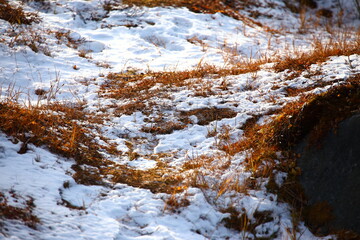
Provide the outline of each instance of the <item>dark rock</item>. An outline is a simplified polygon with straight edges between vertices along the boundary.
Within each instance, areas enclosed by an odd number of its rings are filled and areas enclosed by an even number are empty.
[[[304,188],[306,194],[309,199],[309,205],[313,205],[322,202],[327,202],[331,207],[334,218],[329,222],[329,230],[349,229],[360,234],[360,112],[338,124],[340,126],[326,135],[320,144],[309,146],[307,138],[297,146],[296,151],[301,155],[298,161],[298,165],[302,170],[300,181]]]

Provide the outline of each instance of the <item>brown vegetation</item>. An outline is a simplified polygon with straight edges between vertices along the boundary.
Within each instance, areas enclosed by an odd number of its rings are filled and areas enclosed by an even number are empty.
[[[24,201],[25,207],[23,208],[13,206],[9,205],[8,200],[8,199],[4,194],[0,192],[0,219],[10,219],[19,220],[29,227],[35,229],[37,225],[41,222],[40,221],[33,213],[34,207],[35,209],[34,199],[30,197],[29,196],[26,200],[22,197],[18,195],[13,191],[10,191],[11,197],[17,199],[17,201],[21,200]],[[2,223],[0,221],[0,228]]]
[[[102,146],[94,142],[94,133],[88,128],[91,123],[95,123],[100,120],[87,115],[80,106],[74,107],[64,105],[56,104],[35,108],[30,108],[22,107],[14,103],[0,103],[0,129],[8,135],[13,137],[14,141],[19,141],[23,143],[18,153],[27,153],[29,143],[38,146],[44,146],[48,147],[50,151],[65,157],[74,159],[78,163],[74,167],[75,172],[74,179],[78,182],[84,184],[97,184],[101,183],[99,175],[94,174],[92,168],[84,169],[77,166],[85,164],[97,168],[103,165],[105,161],[100,153],[100,148],[104,151],[108,150],[112,147]],[[91,176],[94,179],[90,180]],[[81,125],[79,121],[83,122]]]
[[[242,20],[246,24],[253,26],[262,26],[262,24],[256,21],[241,14],[239,11],[245,8],[252,6],[259,6],[258,1],[254,0],[243,2],[240,1],[234,2],[223,0],[215,0],[211,1],[201,0],[191,0],[193,1],[183,0],[168,1],[164,0],[124,0],[123,3],[132,6],[140,6],[153,7],[164,6],[181,7],[185,7],[194,12],[199,13],[207,13],[211,14],[218,13],[222,13],[233,18],[238,20]]]
[[[315,64],[320,64],[326,61],[332,56],[348,56],[354,54],[360,54],[360,31],[355,35],[346,32],[344,33],[340,33],[339,36],[333,36],[335,37],[325,44],[322,40],[316,39],[314,41],[314,46],[313,50],[308,53],[302,53],[298,54],[290,55],[280,58],[274,66],[274,70],[277,72],[281,72],[287,70],[300,73],[304,71],[309,69],[310,65]]]
[[[104,170],[105,173],[112,176],[112,181],[115,183],[124,183],[134,187],[138,187],[148,189],[154,193],[162,192],[171,194],[175,192],[181,185],[183,178],[175,171],[171,174],[171,168],[165,164],[158,162],[157,167],[147,170],[139,170],[133,169],[123,165],[118,165],[112,166]],[[184,189],[180,188],[181,192]]]
[[[274,150],[269,152],[278,151],[288,151],[301,139],[310,132],[314,134],[313,138],[315,143],[325,133],[331,129],[357,109],[360,104],[359,92],[360,74],[354,76],[342,85],[332,88],[328,92],[318,95],[304,95],[298,101],[287,104],[279,113],[275,119],[269,123],[264,125],[254,125],[253,119],[246,125],[245,130],[246,139],[242,141],[233,144],[224,150],[230,154],[234,154],[241,151],[251,148],[255,150],[253,155],[259,154],[260,156],[254,159],[262,161],[267,148]],[[316,128],[315,132],[311,131]]]
[[[244,62],[237,63],[228,68],[220,68],[210,65],[200,65],[196,68],[191,70],[179,71],[157,72],[148,72],[140,74],[135,71],[131,71],[123,73],[110,73],[107,77],[108,81],[100,87],[102,96],[117,99],[126,99],[130,100],[127,104],[117,107],[115,112],[130,114],[135,111],[141,110],[145,111],[145,107],[152,107],[147,105],[143,102],[157,96],[168,97],[169,91],[176,87],[186,87],[193,90],[195,95],[205,97],[214,93],[204,79],[209,76],[214,77],[218,77],[230,75],[237,75],[252,72],[257,72],[262,64],[270,62],[275,62],[273,69],[277,72],[288,71],[286,78],[290,79],[298,77],[305,71],[309,71],[306,77],[310,77],[321,73],[310,69],[311,64],[320,64],[333,56],[360,54],[360,32],[356,35],[351,35],[349,31],[334,36],[332,40],[326,43],[319,39],[314,40],[314,47],[312,51],[304,53],[296,53],[282,57],[278,57],[266,58]],[[307,90],[287,89],[290,96]],[[351,61],[348,60],[349,68],[352,68]],[[194,81],[189,81],[189,79],[197,79]],[[316,84],[313,87],[320,85]]]
[[[40,20],[39,16],[35,13],[30,13],[24,12],[24,9],[20,6],[15,6],[11,4],[6,0],[0,0],[0,19],[7,21],[12,24],[24,24],[29,25],[34,22],[39,24]]]
[[[220,120],[226,118],[232,118],[236,116],[237,112],[233,111],[232,109],[226,108],[219,108],[213,107],[211,108],[204,108],[196,109],[188,111],[182,111],[180,114],[180,119],[183,119],[185,122],[188,118],[188,117],[193,115],[197,117],[198,121],[197,124],[202,125],[207,125],[211,122]]]
[[[256,233],[255,228],[260,225],[269,222],[273,221],[275,219],[270,215],[272,215],[272,211],[255,211],[253,215],[253,220],[252,220],[248,217],[246,212],[241,213],[234,208],[234,207],[230,207],[228,208],[223,210],[223,212],[230,213],[230,216],[224,219],[223,222],[224,222],[226,227],[238,230],[239,231],[243,231],[243,239],[247,239],[246,235],[250,233],[254,234],[255,235]],[[271,239],[275,237],[276,236],[272,236],[268,238],[263,238],[266,239]]]
[[[168,97],[170,92],[175,88],[186,87],[195,91],[195,95],[199,87],[203,87],[203,84],[207,84],[203,80],[207,76],[217,77],[240,74],[257,71],[260,69],[260,65],[267,62],[267,59],[261,59],[252,61],[239,63],[229,68],[220,68],[210,65],[200,65],[194,69],[181,71],[176,71],[154,72],[150,71],[146,73],[138,73],[135,71],[131,71],[123,73],[111,73],[107,75],[107,80],[101,87],[100,93],[103,97],[126,100],[129,102],[114,108],[117,114],[130,114],[136,111],[146,112],[153,105],[152,101],[148,101],[152,98]],[[210,90],[206,92],[202,92],[201,96],[205,97],[210,94],[212,94]],[[147,99],[148,104],[145,103]]]
[[[22,143],[18,153],[23,154],[27,152],[29,144],[40,146],[47,146],[52,152],[77,161],[73,168],[76,182],[87,185],[104,184],[103,178],[107,176],[114,183],[123,183],[136,187],[148,189],[154,193],[163,192],[172,194],[168,200],[166,208],[172,211],[190,204],[186,197],[178,199],[176,194],[187,189],[185,184],[206,189],[209,184],[201,177],[200,168],[214,172],[218,169],[228,169],[230,162],[226,161],[215,164],[215,157],[203,156],[188,161],[178,171],[169,167],[157,157],[157,167],[147,170],[139,170],[123,165],[116,164],[105,159],[100,152],[107,152],[119,155],[114,146],[101,146],[94,141],[95,136],[92,127],[103,120],[87,113],[79,106],[70,106],[58,104],[26,108],[12,102],[0,103],[0,130]],[[290,103],[278,112],[277,116],[265,125],[255,124],[261,116],[255,116],[247,121],[243,127],[245,139],[234,143],[229,142],[229,129],[223,128],[223,132],[209,132],[209,136],[215,136],[220,133],[226,143],[219,146],[230,156],[242,151],[251,150],[246,160],[247,167],[253,172],[254,176],[268,178],[267,190],[277,194],[280,200],[290,203],[306,220],[308,224],[316,226],[326,224],[330,217],[326,204],[306,207],[306,196],[297,180],[300,170],[296,166],[296,158],[292,151],[293,146],[306,135],[312,133],[310,138],[314,144],[336,125],[355,111],[359,111],[360,101],[360,74],[354,76],[345,83],[319,95],[303,95],[298,101]],[[214,66],[201,64],[195,69],[182,71],[148,72],[142,74],[132,71],[121,73],[110,73],[100,92],[101,96],[126,101],[123,105],[115,106],[115,115],[130,114],[136,111],[146,111],[155,104],[151,98],[168,96],[169,92],[177,88],[185,87],[195,90],[194,84],[201,84],[204,78],[243,74],[260,70],[260,65],[272,61],[276,62],[273,68],[276,72],[291,71],[289,78],[297,77],[312,65],[324,62],[331,56],[360,54],[360,33],[354,38],[345,33],[336,40],[325,43],[315,39],[313,51],[276,58],[237,63],[229,68],[219,68]],[[245,4],[257,4],[255,0],[235,4],[222,0],[208,1],[200,0],[190,1],[178,0],[174,1],[154,0],[123,0],[124,4],[149,7],[162,6],[186,7],[192,11],[206,13],[222,13],[253,26],[261,24],[240,14],[238,10],[245,8]],[[176,130],[184,129],[189,123],[189,116],[196,115],[199,125],[205,125],[218,120],[235,117],[237,113],[229,108],[218,108],[212,107],[178,112],[180,122],[160,120],[153,120],[151,127],[143,127],[142,131],[154,134],[169,134]],[[231,207],[223,210],[231,215],[224,220],[226,226],[242,231],[253,232],[256,226],[273,220],[270,212],[254,212],[255,223],[250,221],[246,214]],[[0,18],[12,24],[29,24],[40,21],[36,14],[24,12],[21,6],[15,7],[4,0],[0,0]],[[12,219],[20,219],[33,228],[39,221],[32,213],[33,203],[30,199],[25,209],[9,206],[5,197],[0,192],[0,212],[2,216]],[[231,183],[238,184],[237,179],[228,179],[214,187],[219,191],[219,196],[227,190],[247,191],[242,188],[256,188],[257,182],[250,180],[243,186],[232,186]],[[60,42],[76,49],[83,39],[76,41],[70,38],[70,32],[51,32]],[[277,186],[274,179],[274,170],[288,172],[288,178],[282,186]],[[288,96],[296,96],[313,88],[299,89],[289,88],[285,89]],[[33,34],[29,47],[35,52],[39,51],[37,43],[44,41]],[[130,162],[139,156],[130,145],[128,155]],[[187,180],[180,173],[193,169],[193,175]],[[213,93],[209,91],[196,92],[197,96],[205,97]],[[204,42],[194,37],[189,42],[205,46]],[[108,12],[117,6],[105,3],[104,7]],[[45,90],[37,89],[35,95],[42,96],[46,94]],[[79,51],[79,57],[89,58],[86,51]],[[108,68],[109,64],[100,62],[96,65]],[[18,39],[18,43],[25,44],[30,41]],[[313,1],[301,1],[310,7]],[[160,42],[152,40],[155,45],[165,45]],[[75,70],[79,69],[77,65],[72,65]],[[319,83],[313,86],[324,86]],[[282,151],[282,156],[277,155]]]
[[[174,131],[183,129],[187,126],[180,122],[170,121],[156,121],[152,126],[148,127],[144,127],[143,126],[142,131],[149,133],[156,134],[170,134]]]
[[[25,108],[13,103],[2,103],[0,106],[0,117],[2,120],[0,124],[0,129],[7,134],[24,143],[38,145],[44,145],[48,146],[50,150],[66,157],[72,157],[82,164],[97,165],[96,160],[91,157],[85,157],[84,154],[89,152],[94,153],[97,149],[92,149],[93,144],[90,144],[93,140],[86,135],[90,133],[86,130],[76,121],[81,120],[85,121],[85,113],[78,107],[72,107],[56,104],[47,106],[46,108]],[[49,111],[55,111],[59,113],[58,115],[53,114]],[[81,146],[86,145],[87,147]]]

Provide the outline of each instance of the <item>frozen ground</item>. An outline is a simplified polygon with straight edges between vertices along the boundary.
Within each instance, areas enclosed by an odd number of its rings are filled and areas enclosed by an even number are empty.
[[[257,9],[275,17],[260,19],[261,23],[275,29],[283,28],[289,31],[272,33],[260,27],[253,27],[221,14],[204,14],[191,12],[185,8],[130,8],[120,5],[114,11],[106,12],[102,7],[103,0],[52,1],[45,9],[33,1],[25,8],[30,11],[37,11],[43,20],[40,24],[14,26],[0,19],[0,77],[1,97],[29,105],[43,104],[54,101],[85,103],[85,109],[95,114],[104,110],[108,116],[97,133],[109,138],[124,155],[108,157],[112,161],[142,170],[152,169],[161,161],[169,164],[169,171],[180,168],[184,163],[203,155],[218,156],[214,166],[229,165],[225,170],[215,170],[208,166],[203,168],[202,173],[207,182],[215,184],[226,179],[245,181],[250,175],[242,164],[245,155],[226,156],[217,147],[223,140],[210,132],[228,129],[231,142],[241,138],[241,127],[251,116],[268,112],[279,108],[297,96],[287,96],[285,88],[306,88],[322,81],[329,84],[309,91],[321,92],[355,74],[360,72],[360,55],[334,57],[322,64],[312,66],[311,71],[321,72],[320,76],[306,72],[295,78],[289,78],[287,71],[278,73],[271,69],[272,63],[263,65],[258,72],[220,77],[211,75],[194,83],[191,88],[174,86],[169,91],[169,96],[155,96],[144,101],[157,102],[149,115],[137,111],[128,115],[115,113],[115,108],[127,104],[130,100],[108,98],[103,94],[99,94],[100,86],[107,81],[106,76],[109,72],[177,71],[194,68],[207,63],[226,68],[237,62],[264,57],[311,50],[314,35],[326,38],[330,35],[320,28],[311,30],[308,34],[297,34],[301,24],[298,16],[290,12],[281,1],[273,1],[277,7],[271,8],[265,7]],[[314,237],[302,222],[294,231],[289,205],[277,201],[277,195],[266,192],[264,183],[260,189],[243,192],[229,191],[218,197],[215,191],[191,187],[175,196],[179,199],[186,198],[189,203],[174,210],[167,206],[167,200],[171,195],[120,184],[105,186],[88,186],[77,184],[71,177],[73,160],[54,155],[44,148],[31,146],[31,150],[24,154],[18,154],[21,143],[14,144],[8,136],[0,134],[0,190],[13,206],[25,206],[26,199],[34,199],[34,213],[41,221],[35,230],[15,220],[0,220],[0,239],[114,239],[118,240],[137,239],[250,239],[262,238],[277,239],[290,239],[295,235],[302,239],[330,239],[331,236],[322,238]],[[211,107],[229,109],[235,113],[233,117],[220,119],[199,125],[200,117],[192,116],[184,128],[165,134],[156,134],[143,131],[144,127],[151,128],[159,116],[167,123],[178,121],[179,113]],[[226,228],[222,220],[230,215],[221,210],[233,207],[245,213],[249,219],[254,219],[255,212],[271,212],[271,220],[258,225],[251,233]],[[37,51],[28,46],[14,42],[14,35],[28,43],[37,38]],[[49,92],[45,100],[35,94],[38,88]],[[137,155],[133,160],[129,158],[129,141]],[[280,185],[285,174],[279,172],[277,181]],[[206,87],[211,94],[198,94]]]

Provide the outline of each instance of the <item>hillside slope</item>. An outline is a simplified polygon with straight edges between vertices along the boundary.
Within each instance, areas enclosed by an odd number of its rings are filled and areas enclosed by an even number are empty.
[[[272,144],[277,134],[278,124],[291,130],[291,118],[317,98],[344,86],[357,91],[360,73],[360,41],[358,13],[354,2],[319,1],[316,7],[298,5],[298,1],[251,1],[246,5],[227,5],[225,1],[214,1],[214,6],[197,0],[189,6],[189,1],[175,1],[176,6],[168,6],[160,1],[43,0],[31,1],[0,1],[0,120],[0,239],[236,239],[334,239],[336,231],[324,230],[327,220],[312,226],[300,208],[304,207],[301,194],[291,182],[300,174],[292,156],[280,143]],[[340,239],[357,239],[355,235],[337,233]],[[357,106],[349,104],[349,112],[357,111]],[[325,14],[331,8],[332,18]],[[348,101],[357,103],[356,96]]]

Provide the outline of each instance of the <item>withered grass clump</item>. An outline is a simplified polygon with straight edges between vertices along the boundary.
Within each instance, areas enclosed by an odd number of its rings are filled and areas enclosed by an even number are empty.
[[[158,164],[158,166],[152,169],[146,170],[139,170],[130,168],[126,166],[121,165],[117,165],[110,168],[104,170],[105,173],[112,176],[112,181],[115,183],[124,183],[134,187],[138,187],[148,189],[154,193],[159,193],[159,192],[172,194],[177,191],[183,179],[179,174],[173,173],[169,173],[170,170],[168,166],[163,166],[162,164]]]
[[[23,154],[28,150],[28,144],[33,144],[37,146],[46,146],[52,152],[68,158],[72,158],[76,161],[77,165],[81,165],[86,164],[97,168],[102,166],[105,162],[100,153],[100,148],[107,148],[94,142],[95,135],[88,127],[93,123],[100,120],[88,116],[81,107],[72,107],[64,105],[56,104],[35,108],[30,108],[22,107],[14,103],[0,103],[0,130],[8,135],[13,137],[15,141],[19,141],[23,143],[18,153]],[[84,174],[79,174],[75,175],[75,180],[80,183],[87,184],[100,183],[96,177],[93,182],[89,181],[89,176],[85,179],[79,178],[90,171],[82,170]],[[84,126],[79,123],[80,120],[89,126]]]
[[[181,130],[185,128],[186,126],[186,125],[180,122],[171,121],[167,122],[163,121],[161,121],[157,122],[149,127],[143,127],[142,130],[144,132],[155,134],[170,134],[174,132],[176,130]]]
[[[205,66],[201,66],[192,70],[167,72],[150,72],[143,74],[138,74],[133,72],[125,73],[111,73],[106,77],[110,80],[108,82],[102,85],[102,90],[108,92],[107,96],[117,99],[132,98],[138,99],[142,97],[149,98],[149,96],[153,96],[159,91],[151,91],[149,90],[157,84],[161,84],[168,87],[172,86],[177,87],[183,86],[189,84],[185,80],[193,78],[202,78],[210,74],[215,74],[221,72],[214,66],[207,65]],[[143,96],[139,96],[139,93],[143,93]],[[131,86],[127,85],[132,82]]]
[[[313,64],[319,64],[324,62],[328,60],[332,56],[348,56],[354,54],[360,54],[360,31],[354,36],[347,33],[341,33],[337,40],[332,40],[327,43],[323,43],[319,40],[314,41],[314,50],[308,53],[294,54],[294,56],[288,55],[278,61],[274,66],[274,70],[277,72],[281,72],[286,70],[290,70],[296,72],[302,72],[308,69]]]
[[[174,213],[179,213],[179,209],[190,205],[190,201],[187,198],[186,194],[185,194],[182,196],[178,196],[174,193],[166,200],[164,209]]]
[[[34,13],[26,13],[21,6],[14,6],[7,1],[5,0],[0,0],[0,19],[7,21],[12,24],[24,24],[29,25],[33,23],[39,23],[40,21],[38,14]]]
[[[200,125],[207,125],[211,122],[216,121],[218,121],[225,118],[232,118],[236,116],[237,112],[229,108],[219,108],[214,107],[210,108],[204,108],[196,109],[188,111],[184,111],[180,112],[180,119],[187,120],[188,117],[194,115],[197,117],[199,126]]]
[[[140,112],[144,112],[146,108],[146,104],[141,100],[139,99],[135,99],[131,102],[127,103],[120,106],[116,106],[114,113],[117,117],[118,115],[120,116],[124,114],[126,115],[130,115],[135,112],[140,111]]]
[[[255,211],[253,215],[253,221],[247,216],[246,212],[240,213],[237,209],[233,207],[229,207],[229,208],[223,210],[224,213],[228,213],[231,215],[228,217],[223,219],[223,223],[224,222],[226,227],[234,229],[240,231],[245,231],[249,233],[256,234],[256,227],[263,224],[273,221],[275,219],[270,215],[272,215],[272,211]],[[272,236],[269,238],[264,238],[267,239],[271,239],[277,236]]]
[[[74,157],[80,163],[85,163],[91,165],[96,165],[96,162],[93,162],[91,158],[86,158],[82,156],[84,152],[84,147],[81,145],[86,145],[91,148],[91,138],[87,137],[88,131],[83,128],[77,122],[77,120],[85,120],[85,116],[84,112],[78,109],[64,106],[56,105],[49,106],[45,109],[39,108],[30,108],[20,107],[19,105],[10,103],[8,104],[2,103],[0,106],[0,117],[2,121],[0,123],[0,129],[7,134],[12,136],[25,144],[31,143],[38,146],[43,145],[48,146],[50,150],[66,157]],[[51,114],[48,110],[56,111],[61,114]],[[89,149],[91,153],[95,149]]]

